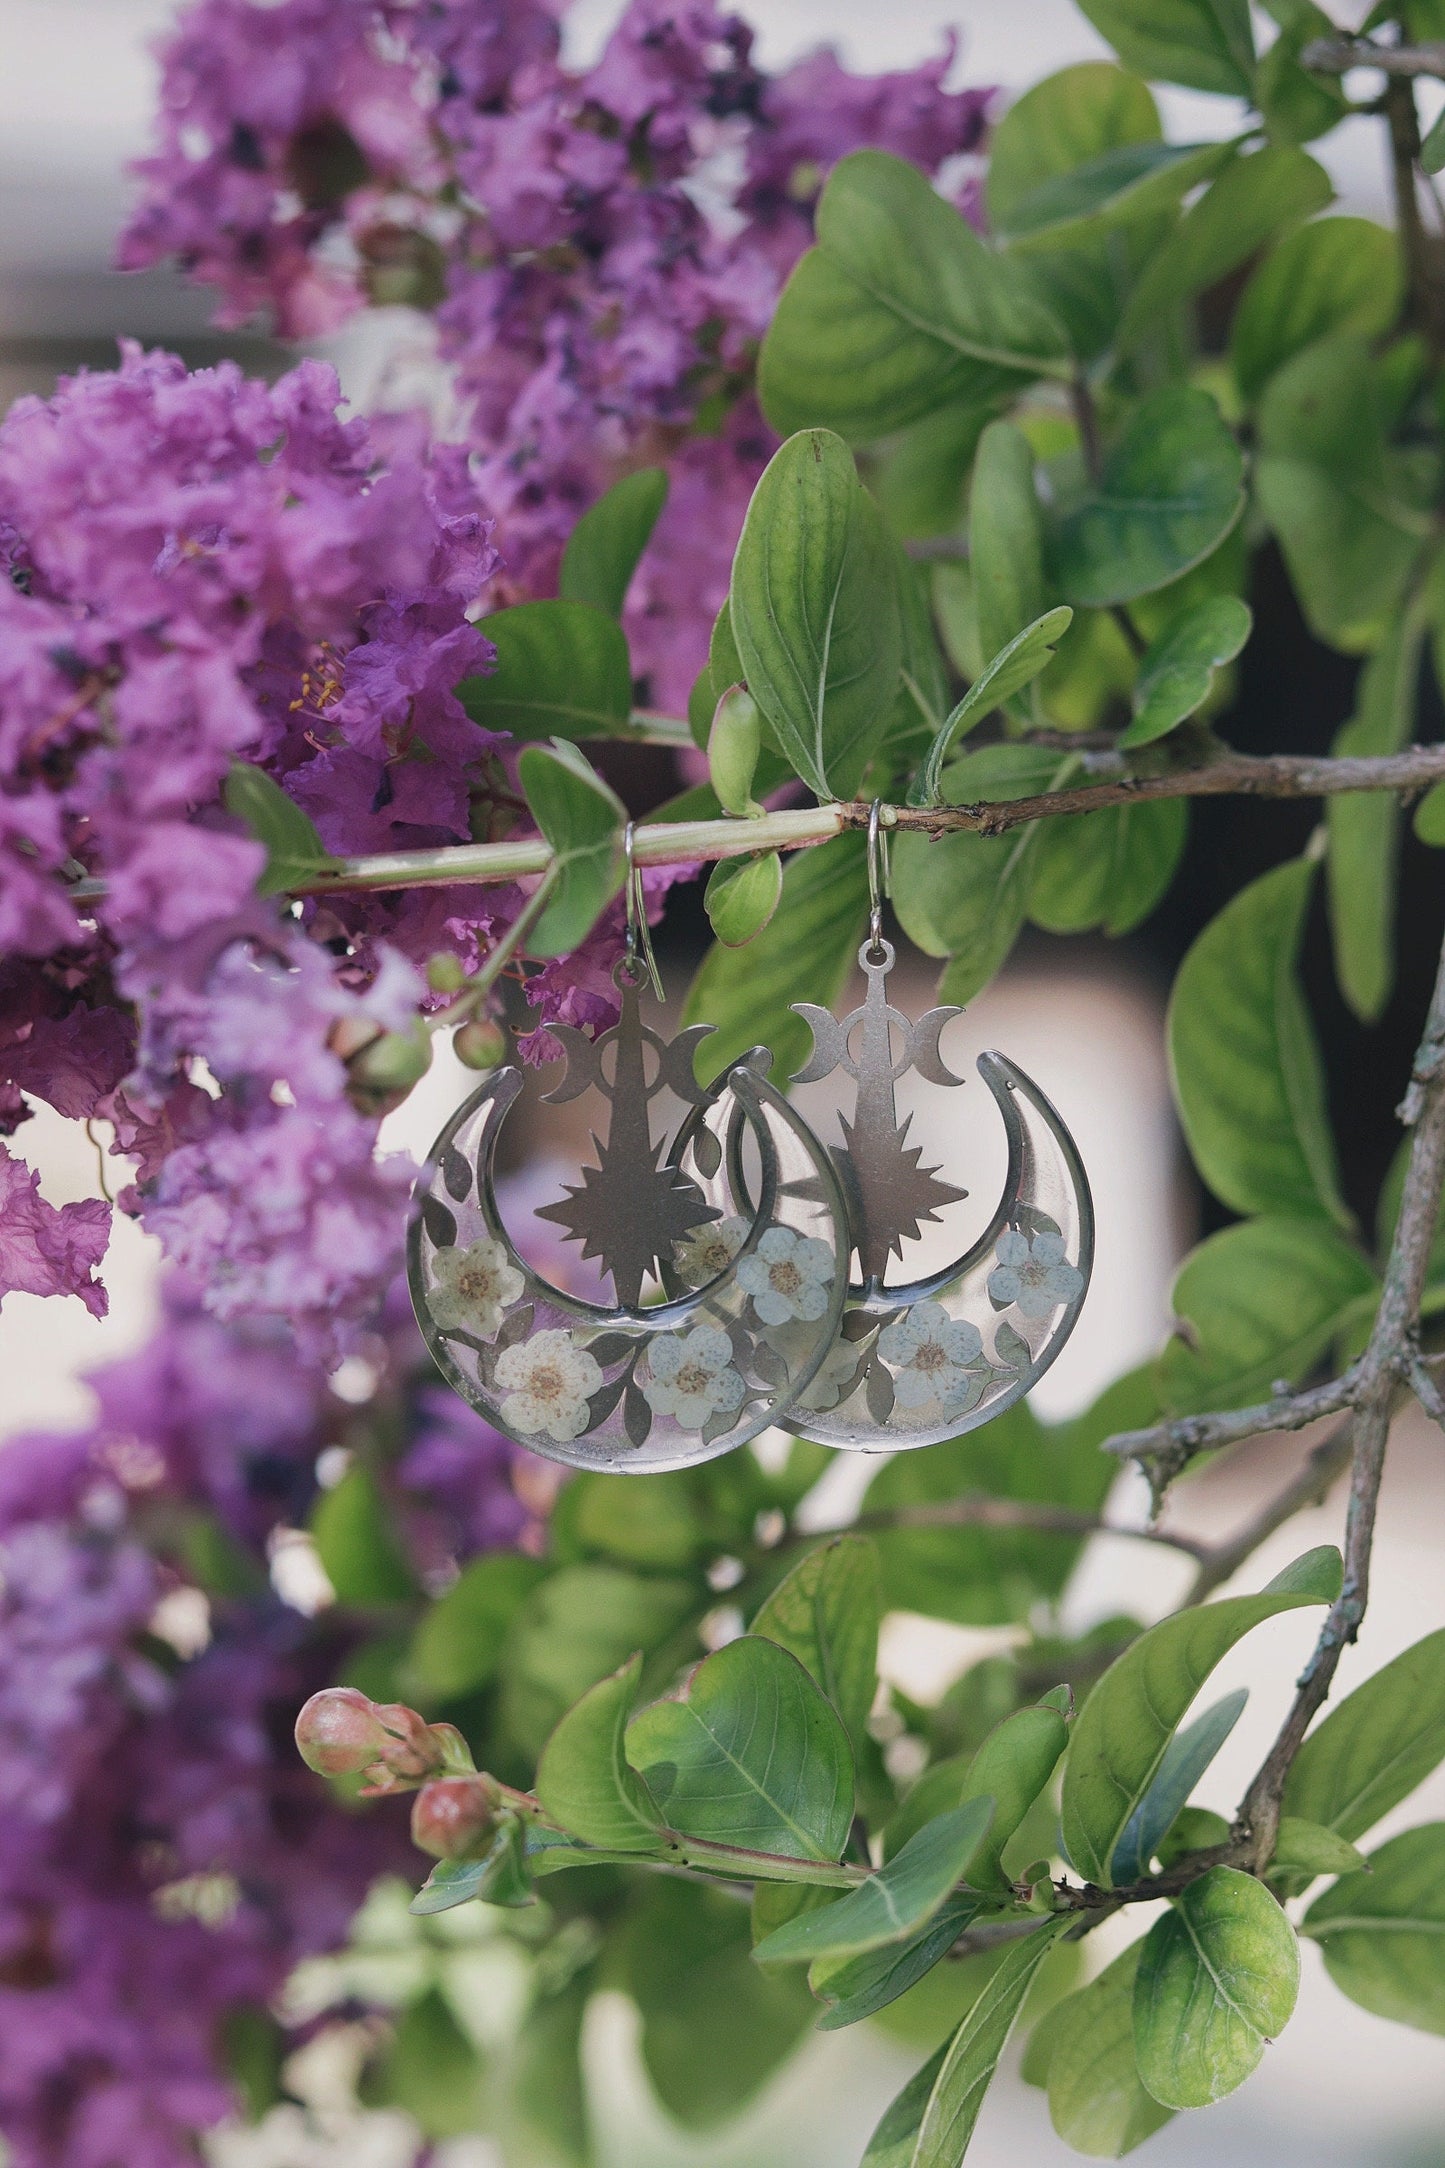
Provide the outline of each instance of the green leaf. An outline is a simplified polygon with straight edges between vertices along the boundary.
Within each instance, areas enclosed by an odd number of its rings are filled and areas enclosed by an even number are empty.
[[[623,1739],[641,1678],[642,1660],[639,1653],[617,1671],[591,1688],[560,1722],[545,1746],[536,1774],[536,1794],[548,1816],[584,1841],[612,1851],[657,1852],[656,1833],[663,1821],[642,1780],[626,1763]]]
[[[1358,792],[1326,800],[1328,900],[1336,976],[1349,1008],[1365,1022],[1375,1022],[1384,1011],[1394,986],[1397,867],[1401,810],[1399,798],[1388,792]],[[1401,750],[1413,738],[1424,626],[1418,611],[1408,608],[1361,670],[1354,716],[1338,731],[1331,750],[1335,757],[1384,755]]]
[[[1211,553],[1235,525],[1245,503],[1241,452],[1209,394],[1194,387],[1173,383],[1148,394],[1133,410],[1118,441],[1105,460],[1100,480],[1064,513],[1053,537],[1053,570],[1058,587],[1070,604],[1103,606],[1128,601],[1168,584]]]
[[[590,605],[620,619],[630,583],[668,496],[668,478],[664,468],[641,468],[620,480],[583,514],[573,529],[563,553],[559,577],[559,596],[565,601]]]
[[[775,1642],[796,1657],[831,1701],[856,1747],[864,1740],[877,1688],[876,1663],[881,1601],[878,1555],[870,1538],[843,1534],[813,1548],[780,1582],[753,1618],[749,1632]]]
[[[1270,1395],[1277,1380],[1302,1381],[1355,1317],[1378,1298],[1378,1281],[1366,1258],[1341,1235],[1321,1222],[1264,1217],[1228,1228],[1204,1241],[1184,1262],[1170,1297],[1184,1332],[1169,1342],[1159,1362],[1162,1400],[1169,1410],[1196,1412],[1242,1406]]]
[[[1134,1990],[1134,2036],[1139,2075],[1150,2095],[1163,2106],[1177,2109],[1206,2106],[1235,2090],[1250,2075],[1293,2013],[1299,1986],[1299,1954],[1295,1933],[1282,1909],[1260,1881],[1238,1870],[1220,1866],[1190,1885],[1144,1939]]]
[[[988,1839],[976,1858],[971,1878],[974,1887],[1005,1893],[1011,1884],[1001,1865],[1002,1853],[1047,1785],[1068,1741],[1068,1727],[1060,1709],[1038,1703],[1015,1711],[993,1728],[973,1756],[961,1794],[962,1805],[984,1798],[993,1802],[993,1817]]]
[[[1445,2034],[1445,1823],[1436,1822],[1412,1829],[1390,1840],[1369,1857],[1368,1871],[1345,1876],[1313,1902],[1300,1930],[1320,1943],[1330,1978],[1351,2000],[1380,2016],[1437,2034]]]
[[[1281,31],[1257,68],[1254,99],[1264,117],[1271,142],[1301,144],[1332,130],[1351,110],[1341,79],[1324,76],[1302,66],[1300,57],[1307,44],[1335,35],[1334,22],[1311,0],[1272,0],[1269,9]]]
[[[957,832],[932,840],[913,831],[896,834],[891,845],[892,903],[905,933],[928,954],[959,956],[977,990],[1003,962],[1022,923],[1028,902],[1030,855],[1038,826],[1032,824],[995,836]],[[1066,766],[1064,756],[1042,748],[1014,744],[992,746],[953,760],[944,771],[942,786],[945,803],[972,803],[1030,796],[1050,788]],[[972,995],[950,994],[943,998],[964,1001]]]
[[[1445,168],[1445,112],[1441,113],[1429,129],[1421,145],[1419,162],[1424,172],[1433,175]]]
[[[715,937],[727,948],[740,948],[752,943],[773,918],[782,898],[783,872],[781,857],[776,851],[716,861],[705,886],[704,905]]]
[[[539,600],[501,610],[481,621],[480,629],[497,647],[497,662],[492,674],[463,679],[456,691],[472,720],[488,730],[509,732],[519,740],[568,739],[615,736],[625,731],[631,714],[632,684],[628,644],[614,616],[584,600]]]
[[[1033,189],[1015,204],[1010,222],[1001,235],[1017,253],[1028,255],[1055,249],[1073,249],[1094,238],[1171,211],[1188,192],[1210,177],[1232,155],[1230,143],[1181,144],[1141,141],[1110,148]]]
[[[702,2131],[742,2109],[792,2051],[814,2008],[798,1975],[763,1972],[751,1963],[747,1908],[722,1891],[667,1878],[648,1879],[620,1938],[625,1980],[642,2018],[641,2055],[655,2093],[668,2114],[688,2131]]]
[[[1220,94],[1250,97],[1255,63],[1247,0],[1080,0],[1082,11],[1118,53],[1125,65],[1149,80],[1160,80]]]
[[[684,1003],[682,1025],[711,1022],[716,1031],[700,1048],[695,1067],[701,1080],[708,1083],[755,1043],[770,1047],[778,1076],[802,1066],[810,1044],[809,1028],[789,1007],[798,994],[798,957],[809,958],[809,996],[827,1006],[840,994],[867,928],[867,881],[863,837],[844,834],[820,846],[794,854],[785,865],[779,909],[761,935],[743,951],[714,947],[701,965]]]
[[[950,1897],[924,1928],[906,1941],[838,1963],[815,1962],[808,1978],[813,1993],[830,2005],[817,2023],[817,2030],[839,2030],[858,2023],[897,2001],[939,1964],[979,1912],[983,1900],[971,1890]]]
[[[730,596],[731,623],[748,689],[796,773],[822,798],[851,795],[882,736],[897,688],[901,661],[901,631],[893,558],[877,507],[858,481],[852,455],[839,436],[814,428],[791,438],[774,456],[754,490],[734,560]]]
[[[822,423],[857,441],[872,441],[958,400],[974,406],[1016,391],[1038,376],[1064,374],[1065,337],[1027,269],[990,249],[911,163],[868,149],[845,156],[834,168],[817,206],[817,246],[803,257],[786,286],[759,357],[759,393],[769,421],[782,433]]]
[[[944,788],[943,767],[955,741],[1037,676],[1050,661],[1074,614],[1068,607],[1053,608],[1016,635],[988,664],[947,718],[930,747],[909,794],[909,803],[923,805],[938,803]],[[953,802],[954,779],[950,778],[950,796]]]
[[[1066,1914],[1052,1920],[1008,1950],[954,2036],[925,2107],[908,2168],[957,2168],[972,2136],[987,2088],[1031,1982],[1051,1947],[1070,1922]],[[864,2158],[864,2168],[872,2162],[871,2148]]]
[[[1336,336],[1311,345],[1276,370],[1259,401],[1255,485],[1261,509],[1277,537],[1309,625],[1319,638],[1353,653],[1374,647],[1389,630],[1431,530],[1429,515],[1411,499],[1409,476],[1387,446],[1391,412],[1388,385],[1365,339]]]
[[[594,2158],[589,2126],[586,2078],[581,2061],[582,2031],[592,1983],[587,1971],[574,1976],[557,1992],[537,1991],[514,2038],[500,2118],[490,2112],[482,2127],[492,2134],[500,2120],[508,2159],[524,2160],[529,2168],[590,2168]]]
[[[961,1879],[987,1834],[993,1811],[992,1799],[976,1798],[926,1824],[892,1860],[836,1902],[784,1924],[756,1946],[755,1960],[763,1965],[852,1958],[905,1940],[929,1922]]]
[[[681,1698],[654,1703],[633,1719],[627,1731],[627,1752],[672,1826],[684,1834],[801,1859],[837,1861],[853,1820],[853,1758],[841,1720],[797,1659],[770,1640],[745,1635],[712,1654],[691,1675]]]
[[[416,2122],[425,2138],[435,2141],[464,2136],[480,2127],[485,2114],[483,2071],[477,2048],[462,2030],[440,1990],[429,1988],[401,2012],[392,2044],[383,2061],[370,2104],[388,2103],[404,2110]]]
[[[755,818],[763,810],[752,794],[762,743],[762,721],[758,706],[746,688],[739,684],[724,691],[718,700],[708,734],[707,747],[710,779],[722,809],[739,818]]]
[[[535,1759],[560,1719],[591,1685],[619,1667],[636,1649],[653,1650],[674,1634],[698,1606],[693,1584],[681,1579],[642,1578],[603,1564],[578,1564],[550,1574],[528,1598],[509,1629],[499,1670],[501,1730],[522,1755]]]
[[[1342,1575],[1338,1552],[1324,1546],[1305,1554],[1257,1595],[1231,1598],[1176,1613],[1140,1636],[1103,1675],[1075,1722],[1064,1774],[1061,1820],[1067,1853],[1078,1873],[1106,1887],[1116,1846],[1161,1769],[1175,1730],[1210,1672],[1237,1641],[1263,1620],[1299,1606],[1334,1602]]]
[[[890,2105],[872,2135],[859,2168],[912,2168],[921,2123],[939,2074],[947,2057],[951,2042],[946,2040],[906,2084]]]
[[[1174,1734],[1149,1788],[1130,1817],[1114,1851],[1110,1872],[1115,1885],[1141,1880],[1148,1875],[1159,1846],[1182,1812],[1196,1783],[1210,1765],[1237,1722],[1248,1699],[1248,1689],[1240,1689],[1218,1701],[1186,1730]]]
[[[1413,1645],[1367,1679],[1332,1710],[1306,1738],[1289,1771],[1282,1798],[1285,1813],[1323,1825],[1348,1841],[1363,1835],[1445,1761],[1445,1632],[1443,1628]]]
[[[701,1504],[691,1481],[693,1470],[629,1476],[627,1483],[618,1483],[610,1472],[580,1473],[569,1480],[554,1506],[550,1526],[553,1557],[572,1563],[577,1556],[598,1552],[627,1565],[656,1570],[684,1569],[710,1548],[709,1535],[703,1524]]]
[[[1055,312],[1066,325],[1074,351],[1086,359],[1108,347],[1136,262],[1173,218],[1176,192],[1191,186],[1229,152],[1228,146],[1210,146],[1207,153],[1163,146],[1155,101],[1142,81],[1105,62],[1088,62],[1050,76],[1012,104],[992,133],[985,192],[993,231],[1010,234],[1042,216],[1052,219],[1072,201],[1077,220],[1039,227],[1021,241]],[[1097,201],[1100,184],[1118,183],[1117,195]]]
[[[1336,1875],[1364,1870],[1367,1863],[1354,1846],[1334,1831],[1317,1822],[1283,1814],[1279,1820],[1271,1870],[1272,1875],[1302,1876],[1307,1880],[1326,1874]]]
[[[286,892],[333,863],[311,819],[263,768],[247,762],[233,759],[222,794],[227,811],[244,822],[266,851],[266,864],[257,883],[257,893],[263,896]]]
[[[546,1575],[542,1563],[519,1552],[492,1551],[472,1561],[424,1614],[410,1643],[404,1666],[409,1692],[442,1700],[477,1691],[495,1676],[508,1626],[521,1605]]]
[[[418,1594],[418,1585],[396,1536],[394,1520],[384,1506],[370,1472],[357,1461],[346,1472],[334,1488],[321,1492],[312,1515],[311,1532],[322,1565],[340,1603],[364,1608],[410,1601]]]
[[[1209,1187],[1234,1211],[1325,1217],[1348,1226],[1325,1108],[1321,1061],[1296,975],[1296,963],[1315,876],[1314,865],[1300,858],[1275,869],[1250,884],[1215,917],[1191,947],[1176,977],[1169,1008],[1169,1047],[1176,1102],[1192,1156]]]
[[[1414,817],[1413,830],[1418,840],[1430,847],[1445,847],[1445,782],[1433,786],[1421,800]]]
[[[1215,671],[1235,659],[1247,641],[1252,627],[1252,613],[1246,604],[1232,596],[1213,596],[1196,603],[1171,622],[1151,644],[1141,661],[1133,698],[1134,718],[1117,742],[1123,751],[1161,739],[1202,706],[1213,690]]]
[[[1135,1983],[1143,1942],[1135,1942],[1085,1988],[1067,1998],[1049,2014],[1049,2048],[1046,2080],[1051,2121],[1057,2134],[1076,2151],[1089,2157],[1117,2159],[1128,2153],[1170,2120],[1173,2112],[1154,2101],[1140,2082],[1135,2052],[1133,2010]]]
[[[906,541],[953,533],[962,524],[965,488],[982,430],[996,416],[1000,402],[997,398],[943,408],[902,430],[875,451],[870,462],[870,482],[892,534]],[[915,579],[926,573],[926,567],[915,567]]]
[[[1191,1806],[1183,1808],[1159,1845],[1156,1854],[1162,1871],[1166,1872],[1189,1853],[1204,1850],[1227,1841],[1231,1833],[1231,1824],[1225,1817],[1210,1810]]]
[[[466,1861],[439,1861],[433,1867],[426,1881],[410,1902],[409,1911],[418,1916],[426,1916],[452,1909],[478,1898],[492,1865],[490,1854],[486,1859]]]
[[[1031,848],[1027,916],[1047,932],[1080,932],[1099,924],[1110,937],[1125,934],[1149,915],[1167,891],[1183,851],[1189,822],[1185,801],[1164,799],[1041,821]]]
[[[1033,453],[1021,430],[1009,421],[992,421],[979,440],[970,497],[969,552],[981,653],[995,657],[1041,616],[1045,606],[1042,517],[1035,489]]]
[[[564,955],[579,945],[623,883],[622,834],[628,816],[620,800],[575,747],[560,738],[550,748],[528,747],[520,755],[517,768],[530,811],[554,853],[556,869],[549,899],[527,938],[530,952],[541,957]]]
[[[1131,346],[1169,310],[1215,284],[1247,260],[1272,236],[1326,208],[1334,192],[1325,170],[1303,149],[1277,144],[1232,161],[1192,207],[1147,264],[1126,305],[1119,330],[1120,346]]]
[[[1403,293],[1403,266],[1397,238],[1389,229],[1364,219],[1343,215],[1303,226],[1279,240],[1249,279],[1236,310],[1231,331],[1230,357],[1240,394],[1248,403],[1257,400],[1275,371],[1314,342],[1342,333],[1373,340],[1389,329],[1397,317]]]

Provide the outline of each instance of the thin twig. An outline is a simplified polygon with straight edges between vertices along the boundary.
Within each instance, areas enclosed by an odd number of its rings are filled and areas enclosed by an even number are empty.
[[[1318,39],[1303,47],[1300,58],[1304,68],[1323,74],[1343,75],[1357,68],[1373,68],[1392,78],[1445,77],[1445,42],[1432,41],[1385,47],[1368,38],[1343,35]]]
[[[1245,1525],[1233,1539],[1202,1550],[1198,1574],[1185,1602],[1188,1607],[1199,1603],[1215,1589],[1225,1584],[1268,1538],[1306,1506],[1322,1504],[1333,1481],[1349,1463],[1352,1447],[1353,1419],[1348,1418],[1311,1449],[1301,1469]]]
[[[1445,1396],[1418,1353],[1410,1361],[1407,1373],[1407,1381],[1424,1411],[1438,1425],[1445,1429]]]
[[[1301,1391],[1279,1391],[1270,1400],[1241,1409],[1169,1419],[1148,1428],[1116,1434],[1105,1441],[1102,1450],[1121,1458],[1132,1458],[1144,1466],[1157,1491],[1162,1491],[1187,1464],[1201,1455],[1270,1432],[1299,1430],[1319,1419],[1341,1413],[1355,1403],[1359,1365],[1339,1377]]]

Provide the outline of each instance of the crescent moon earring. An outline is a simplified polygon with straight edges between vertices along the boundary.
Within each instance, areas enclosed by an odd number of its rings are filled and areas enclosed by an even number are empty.
[[[593,1089],[607,1106],[606,1134],[564,1198],[536,1215],[554,1224],[611,1278],[612,1306],[586,1301],[544,1278],[515,1247],[499,1208],[492,1172],[501,1128],[524,1083],[514,1065],[494,1071],[443,1128],[419,1185],[408,1250],[409,1285],[421,1330],[440,1369],[458,1394],[507,1436],[551,1459],[593,1469],[646,1473],[702,1462],[737,1447],[787,1415],[835,1347],[842,1321],[852,1232],[834,1161],[767,1078],[768,1052],[754,1048],[708,1088],[697,1084],[693,1056],[713,1026],[691,1026],[669,1042],[640,1020],[639,991],[650,980],[661,997],[629,822],[624,836],[627,944],[613,975],[622,1010],[617,1024],[594,1039],[567,1025],[549,1027],[565,1049],[566,1071],[546,1102],[568,1102]],[[655,1101],[668,1096],[682,1113],[671,1133],[655,1124]]]
[[[908,1142],[911,1114],[898,1121],[894,1086],[910,1071],[945,1089],[962,1085],[939,1055],[940,1031],[962,1010],[943,1006],[912,1021],[888,1001],[887,983],[896,953],[881,931],[887,882],[886,841],[876,800],[867,825],[871,921],[858,960],[867,981],[866,1001],[842,1021],[813,1004],[794,1004],[814,1033],[814,1054],[793,1082],[812,1082],[841,1069],[856,1085],[854,1111],[841,1122],[843,1144],[830,1154],[846,1198],[856,1272],[835,1346],[782,1425],[833,1447],[869,1451],[921,1447],[953,1438],[998,1416],[1027,1392],[1054,1360],[1074,1328],[1087,1292],[1093,1256],[1093,1212],[1088,1182],[1075,1144],[1058,1113],[1031,1079],[999,1052],[982,1052],[976,1064],[1006,1129],[1008,1164],[1004,1193],[983,1233],[941,1270],[899,1284],[889,1283],[890,1261],[967,1195],[923,1164],[923,1146]]]

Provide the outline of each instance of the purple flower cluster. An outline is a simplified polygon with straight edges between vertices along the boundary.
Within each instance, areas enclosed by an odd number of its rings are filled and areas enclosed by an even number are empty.
[[[406,301],[435,310],[506,557],[504,595],[550,593],[569,525],[619,471],[651,459],[671,466],[675,493],[632,599],[630,618],[654,701],[681,702],[698,667],[749,492],[773,443],[749,394],[753,357],[784,277],[809,240],[815,199],[833,162],[862,144],[891,149],[968,194],[968,179],[951,164],[981,140],[989,93],[944,90],[954,48],[910,72],[856,78],[825,50],[772,77],[757,67],[747,23],[708,0],[631,0],[594,67],[562,65],[560,7],[531,0],[280,0],[197,0],[165,48],[160,149],[139,168],[144,192],[121,252],[132,267],[173,258],[220,290],[222,322],[238,323],[268,309],[282,335],[313,335],[367,302]]]
[[[17,1438],[0,1453],[0,2125],[20,2168],[187,2168],[199,2132],[236,2108],[218,2047],[228,2016],[271,2004],[299,1957],[337,1946],[374,1875],[410,1866],[404,1819],[393,1810],[361,1817],[341,1809],[296,1758],[290,1735],[297,1708],[345,1662],[356,1629],[286,1608],[266,1580],[267,1539],[309,1515],[321,1454],[384,1435],[402,1440],[388,1476],[394,1521],[419,1571],[450,1569],[476,1549],[537,1539],[536,1513],[514,1489],[512,1450],[433,1400],[419,1380],[420,1344],[398,1293],[367,1345],[375,1390],[364,1402],[342,1402],[274,1324],[219,1325],[173,1274],[161,1331],[144,1350],[97,1377],[98,1416],[81,1434]],[[167,1645],[167,1610],[186,1594],[201,1632]]]

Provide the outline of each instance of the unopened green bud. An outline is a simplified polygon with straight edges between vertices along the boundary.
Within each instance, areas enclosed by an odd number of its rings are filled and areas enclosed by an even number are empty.
[[[426,966],[426,978],[430,990],[439,994],[455,994],[466,984],[467,974],[459,959],[451,952],[437,952],[430,957]]]
[[[763,809],[752,796],[752,786],[761,747],[761,716],[755,701],[744,685],[738,684],[724,692],[717,705],[707,744],[710,778],[719,801],[728,814],[746,818],[758,817]]]
[[[461,1025],[453,1037],[453,1050],[458,1060],[470,1068],[481,1071],[495,1067],[504,1059],[507,1051],[506,1037],[500,1026],[490,1018],[474,1018]]]
[[[429,1068],[431,1060],[431,1035],[424,1021],[419,1018],[407,1033],[385,1032],[361,1048],[348,1063],[348,1090],[354,1102],[366,1112],[384,1113],[400,1103]]]

